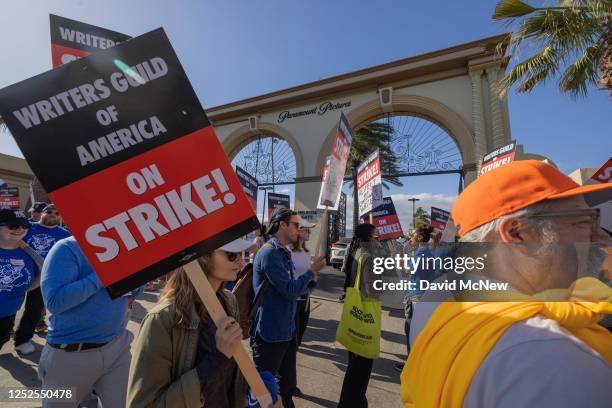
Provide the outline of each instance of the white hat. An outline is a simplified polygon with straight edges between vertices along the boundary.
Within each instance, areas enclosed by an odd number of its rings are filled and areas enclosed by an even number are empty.
[[[245,251],[247,251],[256,245],[253,242],[239,238],[226,244],[219,248],[221,250],[232,253],[239,253]]]
[[[311,228],[315,226],[317,224],[311,223],[309,222],[304,219],[298,214],[297,216],[298,218],[299,226],[302,228]]]

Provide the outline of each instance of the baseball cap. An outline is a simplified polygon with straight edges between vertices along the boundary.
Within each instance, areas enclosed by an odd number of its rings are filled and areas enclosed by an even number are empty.
[[[283,207],[279,207],[274,210],[271,215],[266,233],[269,235],[271,235],[276,223],[282,220],[283,219],[291,216],[293,212],[289,209]]]
[[[235,253],[239,253],[245,251],[247,251],[255,246],[253,242],[239,238],[226,244],[218,249],[228,252]]]
[[[54,204],[52,203],[47,205],[46,205],[43,210],[43,212],[44,212],[52,210],[57,210]]]
[[[23,212],[19,210],[5,209],[0,209],[0,225],[4,225],[8,226],[15,225],[22,225],[28,227],[30,224],[27,217]]]
[[[47,203],[43,202],[34,202],[30,209],[29,208],[29,212],[42,212],[45,208],[47,205]]]
[[[612,188],[612,183],[580,186],[553,166],[536,160],[515,161],[484,174],[467,186],[457,199],[452,208],[451,214],[461,236],[474,229],[503,215],[511,213],[546,199],[559,199]]]
[[[300,228],[311,228],[315,226],[317,224],[312,223],[307,221],[298,214],[299,215],[297,215]]]

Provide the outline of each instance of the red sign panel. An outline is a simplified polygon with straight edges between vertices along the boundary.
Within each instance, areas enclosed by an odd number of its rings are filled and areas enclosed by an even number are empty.
[[[600,183],[608,183],[612,182],[612,158],[610,158],[597,172],[593,174],[592,179]]]

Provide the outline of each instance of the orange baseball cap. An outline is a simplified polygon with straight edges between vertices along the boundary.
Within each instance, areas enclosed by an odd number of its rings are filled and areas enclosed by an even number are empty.
[[[512,162],[486,173],[470,184],[465,189],[458,197],[452,208],[452,217],[460,236],[474,229],[503,215],[508,214],[536,203],[548,199],[558,199],[587,193],[612,188],[612,183],[589,185],[581,186],[552,166],[538,160],[523,160]]]

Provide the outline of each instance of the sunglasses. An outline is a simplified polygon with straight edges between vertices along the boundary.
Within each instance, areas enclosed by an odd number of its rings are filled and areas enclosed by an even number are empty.
[[[235,262],[238,258],[240,254],[238,253],[229,252],[221,250],[220,251],[224,253],[229,262]]]
[[[2,223],[4,224],[0,224],[0,226],[4,226],[8,228],[10,230],[16,230],[20,228],[26,229],[26,230],[30,228],[30,225],[28,224],[10,224]]]
[[[51,211],[46,211],[43,213],[48,214],[58,216],[61,214],[57,211],[49,210]]]

